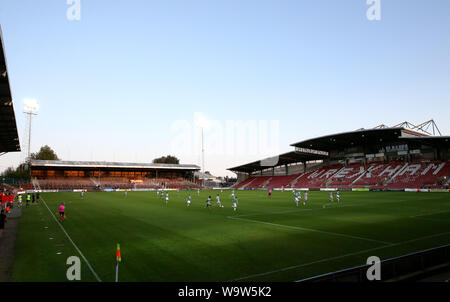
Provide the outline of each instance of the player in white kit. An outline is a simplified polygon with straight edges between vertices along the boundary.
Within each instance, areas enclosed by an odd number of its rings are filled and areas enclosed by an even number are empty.
[[[217,194],[216,199],[216,203],[218,207],[223,208],[223,205],[221,203],[219,194]]]
[[[211,197],[210,195],[206,201],[206,203],[205,207],[209,209],[210,209],[212,205],[211,204]]]

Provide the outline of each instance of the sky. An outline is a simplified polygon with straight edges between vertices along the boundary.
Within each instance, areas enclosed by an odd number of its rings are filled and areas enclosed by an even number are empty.
[[[157,157],[170,154],[179,157],[182,163],[202,165],[202,131],[203,127],[205,169],[217,176],[234,176],[227,168],[292,150],[290,144],[314,137],[386,124],[391,126],[407,120],[415,125],[433,118],[443,134],[450,135],[450,0],[379,0],[378,20],[368,20],[367,11],[374,12],[374,0],[296,0],[141,0],[0,0],[0,17],[17,124],[22,150],[26,150],[27,121],[23,109],[25,99],[35,99],[39,104],[38,116],[33,117],[31,152],[37,152],[42,145],[48,145],[64,160],[150,162]],[[0,157],[0,171],[19,164],[26,157],[26,152],[6,154]]]

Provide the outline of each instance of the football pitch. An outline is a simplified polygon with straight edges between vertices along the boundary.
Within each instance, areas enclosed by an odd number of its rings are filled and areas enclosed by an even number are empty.
[[[266,191],[235,191],[239,201],[237,211],[233,212],[231,190],[224,190],[222,194],[218,191],[191,191],[192,201],[190,208],[186,206],[188,191],[170,191],[168,204],[154,192],[114,192],[89,192],[82,199],[79,193],[41,193],[41,202],[24,209],[20,222],[11,281],[67,281],[67,257],[78,256],[81,260],[81,282],[113,282],[115,278],[115,260],[116,244],[120,242],[122,257],[119,272],[119,281],[180,281],[293,281],[364,264],[370,255],[386,259],[450,243],[450,195],[446,193],[362,192],[341,192],[341,201],[330,203],[328,192],[309,191],[308,204],[296,206],[292,192],[275,191],[269,200]],[[56,219],[58,207],[63,200],[66,204],[66,219],[61,226]],[[215,207],[216,193],[220,194],[224,208]],[[210,194],[212,198],[212,209],[205,208],[205,201]]]

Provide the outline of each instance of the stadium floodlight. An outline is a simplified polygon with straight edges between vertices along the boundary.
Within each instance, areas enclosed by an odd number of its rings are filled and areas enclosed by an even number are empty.
[[[27,161],[30,161],[31,139],[32,119],[32,115],[37,115],[40,107],[36,99],[24,99],[24,107],[23,112],[27,115],[28,121],[28,136],[27,157]]]
[[[26,113],[30,112],[33,114],[37,114],[39,110],[39,106],[40,107],[36,99],[24,99],[24,112]]]
[[[195,112],[194,115],[194,122],[196,126],[200,128],[205,128],[203,129],[208,130],[212,125],[212,121],[206,117],[206,116],[199,112]]]

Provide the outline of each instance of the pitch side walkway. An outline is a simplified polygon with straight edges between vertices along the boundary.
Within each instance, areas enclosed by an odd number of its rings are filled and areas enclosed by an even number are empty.
[[[16,237],[18,232],[19,219],[22,214],[22,209],[15,206],[7,215],[8,222],[5,225],[3,235],[0,239],[0,282],[6,282],[10,281],[12,274],[12,265],[14,262]]]

